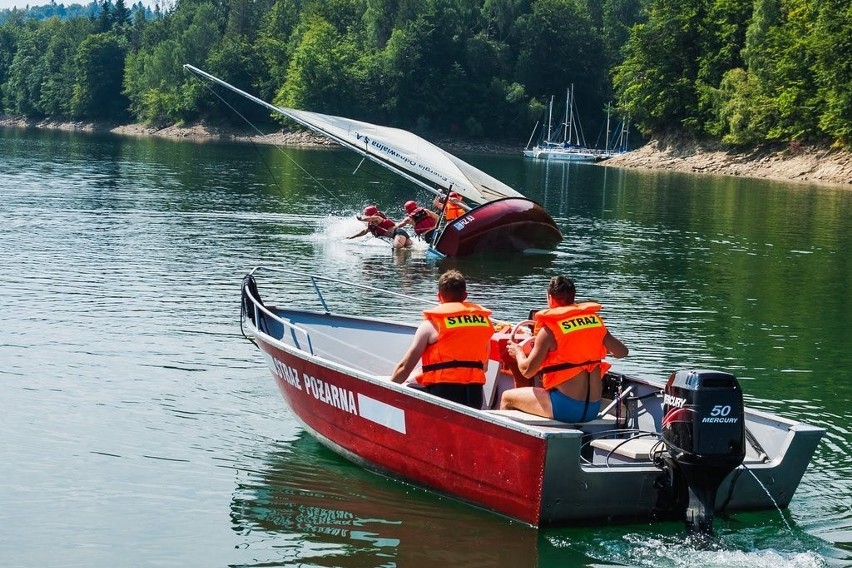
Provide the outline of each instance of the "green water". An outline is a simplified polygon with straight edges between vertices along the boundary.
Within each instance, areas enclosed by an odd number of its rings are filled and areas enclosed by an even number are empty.
[[[399,218],[404,200],[428,197],[344,151],[292,149],[0,130],[0,318],[0,398],[2,402],[0,483],[0,558],[9,566],[522,566],[852,566],[852,435],[849,430],[852,368],[852,192],[844,188],[621,170],[585,164],[538,164],[519,157],[470,155],[464,158],[546,205],[566,237],[555,253],[431,261],[421,249],[397,255],[379,241],[344,241],[361,226],[351,215],[370,202]],[[304,433],[282,402],[257,350],[239,335],[238,285],[245,271],[258,264],[289,267],[431,298],[437,276],[450,266],[467,274],[472,298],[493,309],[500,319],[518,320],[543,303],[545,282],[554,274],[567,273],[576,279],[581,297],[602,301],[608,326],[632,351],[615,369],[660,379],[676,368],[711,367],[731,371],[741,379],[749,405],[822,426],[828,431],[788,510],[740,514],[717,520],[718,541],[710,548],[686,540],[680,523],[560,528],[539,531],[364,471],[331,454]],[[334,306],[416,321],[418,307],[356,291],[329,300]],[[271,300],[311,295],[283,280],[270,290]]]

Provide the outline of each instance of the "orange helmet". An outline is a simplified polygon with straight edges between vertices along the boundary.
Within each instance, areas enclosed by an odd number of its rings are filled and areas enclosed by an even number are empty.
[[[417,204],[413,201],[409,201],[405,202],[404,207],[405,211],[410,214],[414,212],[417,208]]]
[[[365,216],[369,216],[376,215],[378,212],[377,206],[371,205],[366,207],[365,206],[364,212],[363,212]]]

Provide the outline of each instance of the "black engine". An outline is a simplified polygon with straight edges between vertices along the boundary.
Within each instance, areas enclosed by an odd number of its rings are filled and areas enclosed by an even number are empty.
[[[669,377],[664,394],[664,416],[662,426],[662,437],[668,446],[671,459],[671,467],[675,485],[686,485],[686,493],[684,517],[689,530],[704,533],[712,533],[712,528],[717,491],[724,478],[742,463],[745,455],[745,428],[742,390],[736,378],[731,374],[710,370],[680,370]]]

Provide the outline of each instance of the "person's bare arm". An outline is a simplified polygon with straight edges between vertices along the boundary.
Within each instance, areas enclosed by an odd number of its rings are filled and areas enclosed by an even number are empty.
[[[603,343],[609,353],[616,358],[622,358],[627,356],[630,350],[618,339],[610,333],[608,331],[603,340]]]
[[[408,216],[401,221],[397,223],[396,224],[394,228],[397,229],[413,223],[412,217]]]
[[[397,365],[391,377],[392,382],[401,383],[405,381],[416,366],[426,348],[429,344],[434,342],[437,337],[437,331],[433,325],[428,321],[424,321],[420,325],[415,333],[413,340],[408,350]]]
[[[356,234],[347,237],[347,239],[353,239],[364,235],[369,231],[366,227]]]
[[[517,344],[510,343],[507,347],[509,355],[515,357],[518,364],[519,370],[524,377],[529,378],[537,374],[550,350],[554,345],[554,341],[550,332],[547,328],[542,328],[536,336],[534,345],[529,355],[524,355],[522,348]]]

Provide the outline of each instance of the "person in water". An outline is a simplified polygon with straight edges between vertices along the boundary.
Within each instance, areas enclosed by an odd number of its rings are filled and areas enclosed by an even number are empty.
[[[449,199],[447,200],[446,208],[444,205],[445,199],[443,195],[436,196],[433,202],[433,207],[439,211],[444,210],[444,217],[448,223],[453,221],[464,215],[467,210],[462,198],[460,194],[454,191],[449,193]]]
[[[374,205],[371,205],[364,208],[363,215],[356,215],[357,220],[367,223],[365,228],[356,234],[346,238],[351,239],[359,237],[369,233],[376,237],[391,240],[393,248],[398,249],[411,247],[412,243],[409,234],[403,229],[397,227],[393,220],[389,218]]]
[[[428,393],[477,409],[482,409],[484,396],[483,388],[490,351],[490,342],[494,329],[490,318],[491,312],[475,303],[467,302],[466,282],[463,275],[455,270],[448,270],[438,279],[438,306],[423,312],[425,318],[416,331],[410,347],[396,367],[391,377],[394,382],[403,383],[422,358],[422,372],[414,378]]]
[[[521,345],[509,342],[507,356],[516,360],[520,374],[529,378],[541,372],[543,387],[521,387],[504,391],[501,401],[500,409],[516,409],[547,418],[576,423],[595,419],[599,413],[602,390],[602,377],[611,365],[602,360],[609,354],[619,359],[628,355],[628,348],[608,331],[598,313],[602,306],[594,302],[575,303],[576,286],[569,277],[558,276],[551,279],[547,292],[548,308],[535,313],[534,344],[527,355]]]
[[[407,215],[403,220],[396,224],[395,228],[400,228],[407,225],[412,225],[416,235],[420,237],[430,244],[434,238],[439,218],[438,214],[428,209],[419,206],[413,201],[407,201],[404,205],[404,209]]]

